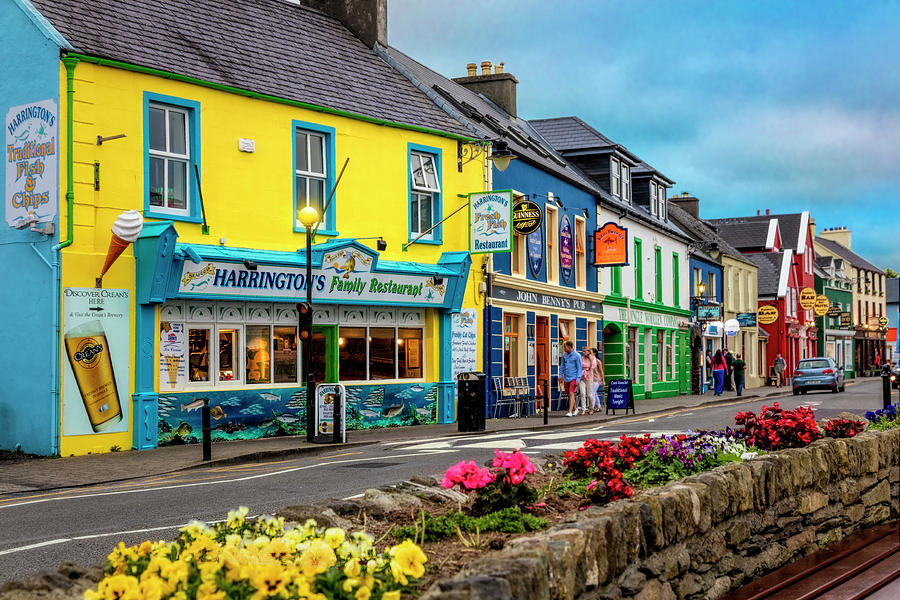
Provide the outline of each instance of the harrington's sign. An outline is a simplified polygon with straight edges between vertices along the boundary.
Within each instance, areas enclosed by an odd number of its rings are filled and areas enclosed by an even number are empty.
[[[628,229],[613,222],[608,222],[594,232],[594,266],[619,266],[628,264]]]
[[[512,248],[512,190],[502,190],[489,192],[469,193],[470,247],[470,253],[491,253],[510,252]]]
[[[539,205],[532,201],[523,199],[516,199],[513,210],[513,228],[516,234],[523,235],[528,235],[538,230],[541,226],[543,222],[543,214]]]
[[[344,264],[326,264],[320,269],[313,269],[311,280],[315,301],[338,303],[371,302],[414,305],[431,304],[439,305],[443,303],[446,290],[446,280],[436,284],[433,277],[356,271]],[[198,265],[190,261],[184,261],[178,290],[180,295],[190,295],[295,299],[305,297],[307,284],[305,267],[294,267],[259,265],[256,270],[246,270],[241,263],[212,262],[204,261]]]
[[[51,99],[10,108],[5,118],[6,140],[6,186],[3,200],[7,224],[11,226],[21,226],[31,216],[31,222],[52,222],[57,214],[59,188],[58,179],[58,117],[57,104]]]

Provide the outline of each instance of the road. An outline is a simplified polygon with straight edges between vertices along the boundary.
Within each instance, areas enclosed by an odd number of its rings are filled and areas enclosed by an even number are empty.
[[[570,428],[539,431],[524,430],[423,440],[402,440],[403,430],[397,430],[398,440],[349,451],[337,449],[331,454],[182,472],[111,484],[30,494],[0,496],[0,584],[58,567],[65,559],[87,565],[100,563],[119,540],[131,545],[147,539],[167,539],[191,519],[211,521],[224,518],[227,511],[240,505],[248,506],[252,514],[267,514],[286,506],[354,496],[369,488],[398,483],[414,475],[442,475],[448,466],[464,459],[482,462],[492,456],[493,450],[519,448],[536,456],[577,448],[586,438],[615,439],[622,434],[675,433],[693,429],[718,429],[734,425],[734,414],[741,409],[758,411],[765,401],[736,399],[732,402],[653,415],[630,415],[602,424],[581,424],[574,418]],[[818,419],[849,411],[859,414],[881,407],[879,380],[869,380],[849,387],[844,394],[814,393],[777,399],[784,408],[808,405],[814,408]]]

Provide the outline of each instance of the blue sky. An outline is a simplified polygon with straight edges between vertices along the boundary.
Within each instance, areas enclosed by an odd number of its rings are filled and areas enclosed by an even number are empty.
[[[577,115],[675,180],[674,192],[687,191],[701,199],[701,217],[739,216],[770,208],[774,212],[810,211],[819,229],[845,225],[853,230],[853,249],[877,265],[900,271],[900,76],[897,43],[900,20],[899,2],[713,2],[474,0],[435,1],[389,0],[389,43],[446,76],[464,76],[466,62],[499,61],[518,78],[518,113],[527,119]]]

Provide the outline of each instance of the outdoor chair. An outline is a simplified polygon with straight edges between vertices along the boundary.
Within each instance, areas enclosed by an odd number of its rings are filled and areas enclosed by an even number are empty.
[[[535,394],[528,382],[528,377],[523,376],[516,378],[522,409],[522,416],[527,416],[535,413]]]
[[[517,400],[516,395],[510,387],[504,385],[504,378],[497,376],[491,378],[495,401],[494,403],[493,418],[497,418],[499,412],[501,407],[505,406],[511,409],[514,407]]]

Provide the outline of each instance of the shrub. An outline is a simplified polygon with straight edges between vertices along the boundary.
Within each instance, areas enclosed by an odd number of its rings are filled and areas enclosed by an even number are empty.
[[[866,427],[866,423],[862,421],[852,420],[844,418],[836,418],[826,422],[824,430],[826,436],[836,438],[850,438],[864,431]]]
[[[814,418],[812,408],[802,407],[786,411],[781,409],[777,402],[770,407],[764,405],[758,416],[751,411],[737,413],[735,420],[738,425],[744,425],[745,438],[748,443],[765,451],[803,447],[822,437]]]
[[[581,478],[589,476],[594,471],[600,468],[606,459],[612,459],[614,468],[621,471],[632,467],[635,461],[640,459],[643,455],[643,449],[650,440],[650,434],[645,434],[641,437],[620,436],[618,444],[604,440],[589,439],[585,441],[581,448],[574,451],[567,451],[564,456],[564,468],[572,477]]]
[[[900,426],[900,414],[898,414],[898,405],[894,404],[884,409],[880,409],[876,411],[868,411],[865,416],[869,422],[869,427],[878,430],[885,430],[889,428]]]
[[[729,429],[723,432],[701,432],[659,437],[652,440],[645,448],[646,455],[624,474],[627,481],[635,485],[655,485],[712,469],[717,466],[731,462],[738,462],[745,458],[751,458],[756,455],[752,447],[748,447],[738,433]]]
[[[495,449],[495,457],[492,464],[493,470],[479,468],[473,461],[459,463],[449,468],[441,483],[446,488],[457,486],[465,493],[476,493],[472,505],[472,512],[477,515],[484,515],[509,507],[523,508],[535,504],[539,493],[525,481],[528,474],[535,472],[535,467],[526,455],[517,450],[509,454]]]
[[[510,507],[479,517],[473,517],[461,512],[450,512],[444,515],[435,517],[429,514],[422,515],[424,526],[424,542],[438,541],[456,535],[457,528],[464,533],[470,533],[494,531],[505,533],[523,533],[527,531],[537,531],[547,527],[547,521],[522,510],[518,507]],[[394,536],[401,541],[407,539],[414,540],[423,537],[421,523],[402,527],[394,531]]]

